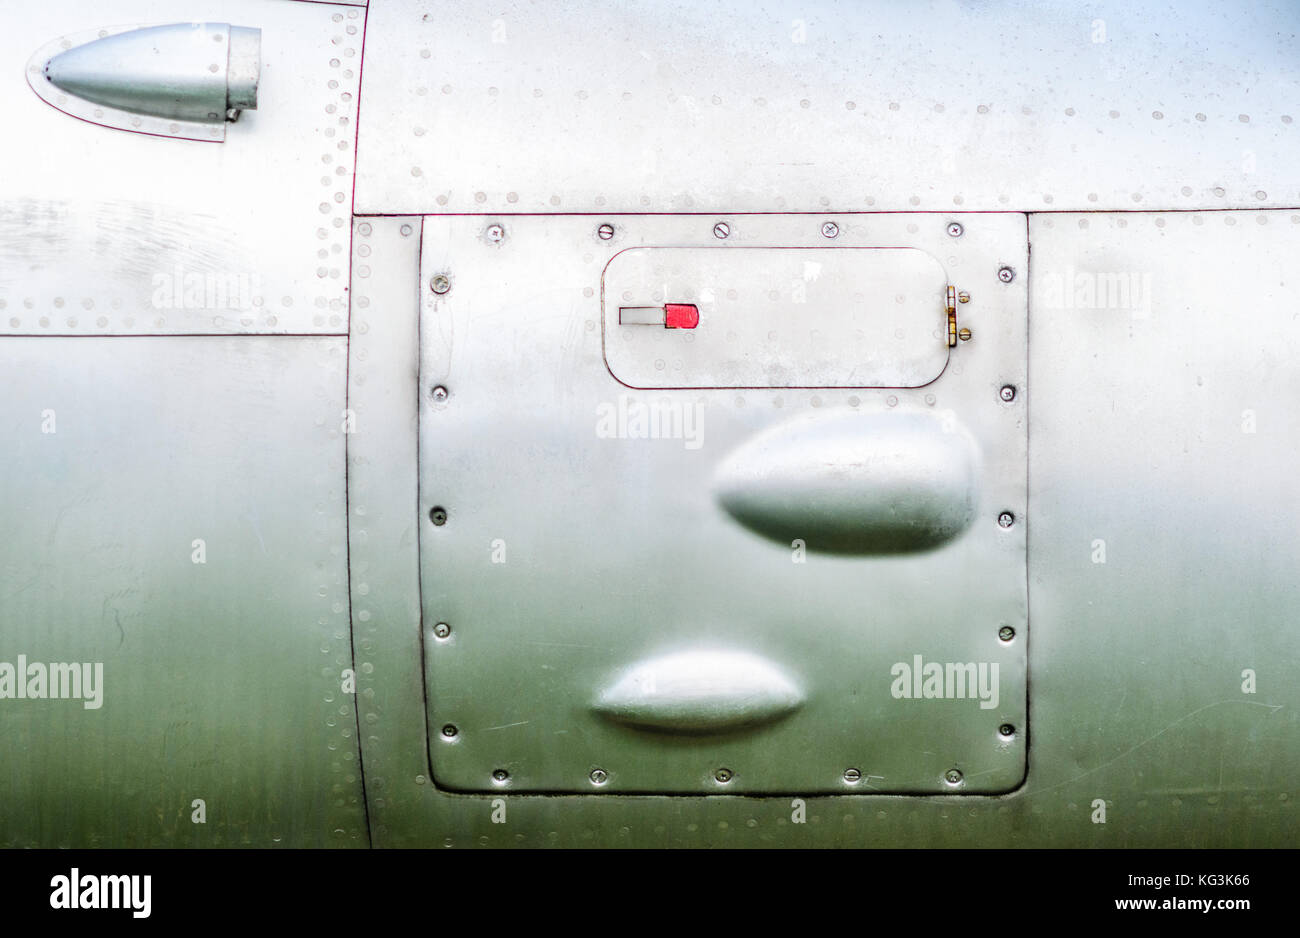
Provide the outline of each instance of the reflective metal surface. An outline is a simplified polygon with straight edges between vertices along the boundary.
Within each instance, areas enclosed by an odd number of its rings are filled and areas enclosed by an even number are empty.
[[[862,3],[783,0],[758,8],[740,0],[708,4],[586,0],[558,5],[508,1],[489,8],[470,0],[429,5],[419,0],[373,0],[356,204],[365,213],[1040,211],[1282,207],[1300,201],[1300,172],[1296,164],[1300,86],[1294,50],[1300,7],[1290,2],[1176,4],[977,2]]]
[[[862,791],[989,792],[1013,789],[1024,776],[1025,734],[1000,741],[998,725],[1025,726],[1024,527],[999,527],[1000,512],[1025,512],[1025,427],[1022,410],[999,399],[999,386],[1024,380],[1026,283],[998,281],[999,263],[1026,264],[1024,215],[961,216],[967,234],[954,246],[944,217],[903,215],[844,220],[837,239],[846,246],[895,245],[943,273],[931,255],[941,254],[971,295],[967,316],[977,338],[958,347],[939,380],[915,389],[707,389],[633,393],[610,374],[602,351],[600,287],[612,254],[623,250],[734,253],[735,262],[709,262],[692,283],[687,260],[673,282],[689,292],[751,290],[764,251],[716,246],[711,225],[689,216],[624,216],[615,239],[591,241],[597,220],[575,216],[509,220],[500,242],[478,237],[485,223],[477,218],[426,218],[423,227],[421,384],[448,388],[446,400],[421,395],[421,590],[426,628],[445,622],[451,634],[425,638],[433,779],[457,790],[589,791],[594,769],[603,771],[602,792],[802,793],[846,790],[845,769],[860,769]],[[699,743],[689,701],[702,692],[690,677],[719,655],[756,655],[803,687],[808,701],[783,720]],[[612,688],[631,711],[685,710],[681,724],[647,735],[629,731],[580,706]],[[800,215],[748,219],[746,244],[797,248],[822,242],[821,222]],[[756,673],[754,686],[722,681],[704,691],[722,710],[755,715],[786,694]],[[784,321],[792,343],[852,305],[823,301],[809,317]],[[930,289],[931,310],[914,323],[942,351],[943,290]],[[894,693],[896,664],[910,670],[920,656],[928,669]],[[647,699],[629,700],[627,686],[655,674]],[[453,281],[445,295],[430,286],[440,270]],[[1016,643],[998,640],[1004,624],[1022,634]],[[702,304],[700,336],[714,309]],[[975,670],[988,682],[978,700]]]
[[[1295,839],[1300,512],[1292,480],[1299,435],[1293,299],[1300,234],[1295,5],[966,4],[518,4],[226,0],[183,11],[159,0],[60,0],[23,9],[0,36],[9,161],[0,177],[0,362],[4,541],[0,554],[0,843],[9,846],[1292,846]],[[74,120],[33,93],[23,68],[53,38],[190,18],[262,29],[258,107],[228,126],[224,144],[148,136]],[[835,301],[799,304],[791,271],[745,263],[729,330],[708,334],[727,299],[688,270],[696,253],[778,248],[824,253],[911,246],[933,256],[946,275],[886,313],[844,283],[815,280]],[[601,298],[611,258],[652,250],[688,251],[679,278],[638,293],[649,274]],[[904,390],[875,386],[892,361],[946,360]],[[826,309],[845,306],[872,316],[828,342]],[[628,363],[608,354],[624,326],[648,337]],[[367,102],[352,185],[363,45]],[[704,382],[684,375],[689,344]]]
[[[338,338],[229,338],[10,338],[0,341],[0,367],[12,378],[0,407],[0,472],[6,491],[0,510],[6,545],[0,560],[0,660],[102,664],[99,706],[89,710],[77,699],[0,700],[4,804],[0,841],[4,846],[364,846],[367,842],[352,697],[342,691],[341,672],[351,667],[344,540],[343,413],[346,343]]]
[[[0,35],[0,60],[10,63],[15,80],[0,82],[0,103],[11,128],[21,128],[22,139],[11,136],[0,184],[0,335],[110,335],[345,332],[355,119],[364,21],[362,8],[272,0],[224,0],[212,18],[262,30],[258,110],[246,110],[218,145],[121,131],[71,118],[36,95],[21,73],[32,54],[56,37],[105,31],[107,25],[176,22],[178,7],[162,0],[114,0],[110,5],[63,2],[28,6]]]

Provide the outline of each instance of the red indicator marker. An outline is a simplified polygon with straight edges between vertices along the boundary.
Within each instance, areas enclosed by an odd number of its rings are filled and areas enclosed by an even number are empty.
[[[690,304],[670,304],[664,306],[665,319],[664,323],[666,328],[676,328],[693,329],[697,327],[699,322],[699,312],[697,306]]]

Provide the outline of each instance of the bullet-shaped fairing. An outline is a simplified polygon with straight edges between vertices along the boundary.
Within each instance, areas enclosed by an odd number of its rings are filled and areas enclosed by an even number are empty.
[[[52,57],[45,65],[44,76],[61,91],[95,104],[165,119],[217,123],[227,120],[228,112],[256,108],[260,63],[260,30],[217,23],[156,25],[111,35],[72,47]]]
[[[717,468],[715,495],[722,507],[743,526],[783,544],[802,539],[810,550],[849,554],[900,554],[933,549],[960,535],[972,521],[979,492],[979,459],[972,439],[958,422],[922,412],[870,414],[842,413],[804,419],[778,425],[740,446]]]

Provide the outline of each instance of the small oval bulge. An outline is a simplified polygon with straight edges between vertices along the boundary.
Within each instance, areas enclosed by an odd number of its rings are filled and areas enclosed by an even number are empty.
[[[964,532],[973,519],[978,501],[978,454],[973,439],[959,423],[926,412],[900,412],[872,414],[844,413],[805,418],[773,427],[737,449],[717,468],[714,492],[719,503],[735,520],[756,533],[786,544],[802,539],[809,550],[853,554],[892,554],[931,550]]]
[[[750,652],[698,650],[669,654],[632,665],[599,695],[592,708],[607,719],[640,729],[691,734],[724,732],[771,722],[790,714],[804,702],[804,694],[791,678],[771,662]]]

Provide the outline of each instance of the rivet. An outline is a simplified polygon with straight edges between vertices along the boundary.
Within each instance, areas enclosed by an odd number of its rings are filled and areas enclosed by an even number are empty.
[[[430,512],[430,519],[435,526],[440,526],[445,525],[448,516],[446,510],[441,507],[434,507]]]
[[[969,341],[972,337],[972,333],[970,329],[964,327],[959,330],[958,335],[959,339],[963,341]]]
[[[485,235],[488,241],[494,243],[499,243],[503,241],[505,237],[505,230],[503,226],[499,224],[491,224],[486,228]]]
[[[728,783],[733,777],[732,771],[726,768],[718,768],[714,774],[715,780],[722,784]]]
[[[1015,272],[1011,267],[1003,266],[998,271],[998,279],[1004,283],[1009,283],[1013,281],[1015,277]]]
[[[1001,724],[998,729],[999,734],[1004,737],[1012,737],[1015,733],[1015,727],[1010,724]]]
[[[827,238],[833,238],[837,237],[839,230],[838,224],[832,221],[826,221],[821,228],[821,233]]]
[[[947,233],[954,238],[960,237],[964,232],[964,226],[957,222],[952,222],[947,227]]]
[[[998,525],[1004,528],[1011,528],[1015,520],[1014,516],[1011,512],[1005,511],[999,514],[998,519]]]
[[[445,386],[439,385],[432,388],[431,395],[434,400],[440,402],[446,401],[449,395],[448,389]]]
[[[493,779],[498,783],[503,783],[507,781],[509,777],[509,773],[504,769],[497,769],[492,772]]]
[[[591,782],[595,785],[602,785],[609,779],[607,774],[603,769],[597,768],[592,770],[589,776]]]
[[[447,724],[443,726],[441,731],[443,736],[447,738],[455,738],[458,734],[458,728],[452,724]]]
[[[856,768],[849,768],[844,771],[843,776],[844,780],[849,783],[858,783],[861,779],[861,771]]]
[[[726,239],[730,233],[730,226],[725,222],[717,222],[713,228],[713,233],[716,238],[721,239]]]
[[[960,303],[969,303],[971,298],[968,292],[963,291],[958,293],[958,299]]]
[[[446,294],[451,288],[451,280],[445,275],[438,274],[434,276],[431,281],[431,289],[436,294]]]
[[[451,627],[446,622],[438,622],[433,628],[433,634],[440,639],[446,639],[451,633]]]
[[[960,783],[963,777],[961,772],[958,769],[954,768],[948,770],[945,774],[945,781],[951,785],[956,785]]]
[[[1005,625],[999,628],[998,637],[1004,642],[1009,642],[1013,640],[1015,636],[1015,630],[1011,627]]]
[[[1014,400],[1016,396],[1016,388],[1011,385],[1005,385],[999,390],[999,395],[1002,401],[1006,402],[1010,402]]]
[[[605,240],[611,240],[616,232],[613,225],[606,223],[599,226],[597,233],[600,239]]]

